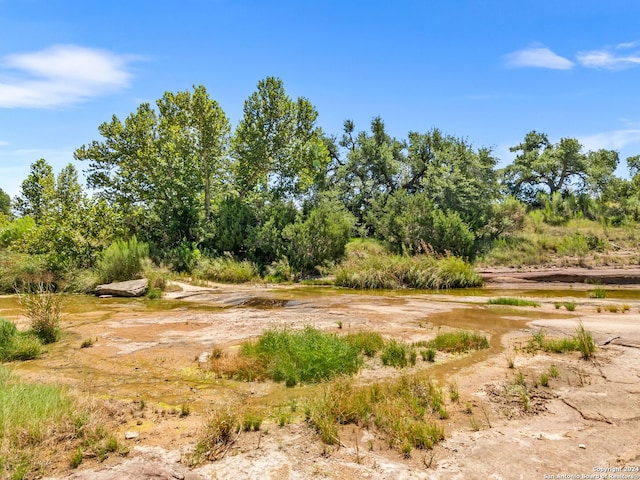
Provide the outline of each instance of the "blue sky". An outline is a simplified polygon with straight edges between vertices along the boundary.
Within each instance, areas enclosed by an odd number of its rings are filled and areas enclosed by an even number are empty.
[[[434,127],[466,139],[475,146],[492,146],[503,166],[513,159],[508,148],[519,143],[530,129],[547,133],[554,142],[563,137],[577,137],[587,149],[608,148],[619,150],[621,159],[620,175],[626,174],[625,158],[640,153],[640,2],[627,0],[409,1],[292,1],[200,0],[162,1],[0,0],[0,187],[11,195],[17,194],[31,163],[43,156],[58,171],[71,160],[74,149],[99,137],[97,126],[115,115],[123,119],[143,101],[153,102],[166,91],[181,91],[202,83],[236,125],[242,115],[243,102],[265,76],[280,76],[290,96],[305,96],[318,108],[320,125],[326,133],[340,135],[344,119],[354,119],[358,130],[367,129],[372,118],[381,115],[392,135],[404,139],[409,131],[425,132]]]

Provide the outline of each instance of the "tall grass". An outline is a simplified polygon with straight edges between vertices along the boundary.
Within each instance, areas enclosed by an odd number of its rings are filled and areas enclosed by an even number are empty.
[[[0,366],[0,478],[20,479],[25,478],[39,478],[47,473],[47,459],[55,455],[56,458],[73,451],[72,459],[74,468],[80,464],[85,456],[103,459],[111,452],[120,451],[121,447],[115,439],[109,434],[101,419],[105,417],[99,406],[81,402],[69,396],[63,389],[58,386],[26,383],[19,380],[4,367]]]
[[[42,284],[36,284],[24,293],[19,294],[19,301],[24,310],[26,315],[30,322],[31,328],[34,334],[45,344],[54,343],[59,339],[60,333],[60,323],[62,316],[62,298],[61,294],[54,293],[51,288]]]
[[[463,331],[458,331],[454,332],[446,332],[438,334],[432,341],[428,342],[427,346],[435,349],[441,351],[453,353],[460,353],[465,351],[489,348],[489,342],[486,336],[471,332]]]
[[[428,379],[404,376],[395,381],[383,384],[374,384],[370,386],[356,387],[347,379],[342,377],[334,380],[326,385],[320,394],[308,400],[305,409],[308,422],[314,427],[323,442],[329,444],[340,443],[338,425],[354,424],[371,429],[376,429],[380,435],[386,437],[388,445],[406,453],[407,448],[430,449],[444,438],[444,431],[438,420],[447,417],[442,389]]]
[[[259,278],[258,268],[252,263],[246,260],[240,261],[236,260],[228,256],[223,257],[213,258],[202,257],[198,262],[192,273],[193,276],[200,279],[228,283],[243,283],[255,281]]]
[[[591,332],[586,330],[580,321],[572,337],[568,338],[552,339],[545,338],[545,333],[541,330],[534,333],[529,341],[529,350],[535,350],[538,348],[548,352],[559,353],[578,351],[582,353],[582,359],[590,359],[595,355],[596,345],[593,339]]]
[[[440,258],[424,255],[413,256],[383,255],[365,255],[359,256],[351,256],[335,268],[335,285],[359,289],[396,289],[401,288],[434,289],[461,288],[482,285],[482,279],[472,266],[459,258],[451,256]]]
[[[149,248],[147,244],[143,242],[139,242],[135,235],[128,240],[118,240],[114,242],[103,252],[102,257],[98,263],[98,268],[102,282],[107,283],[121,281],[125,281],[137,278],[143,270],[145,260],[149,254]]]
[[[501,298],[489,299],[488,304],[494,305],[517,306],[528,306],[539,307],[540,303],[536,301],[528,300],[520,298],[500,297]]]
[[[302,331],[293,331],[287,328],[266,330],[256,342],[247,342],[242,345],[240,355],[255,360],[263,366],[269,377],[276,381],[284,381],[287,386],[293,386],[300,382],[316,382],[340,374],[351,374],[356,373],[363,363],[358,348],[344,338],[333,334],[323,332],[310,326],[306,326]]]

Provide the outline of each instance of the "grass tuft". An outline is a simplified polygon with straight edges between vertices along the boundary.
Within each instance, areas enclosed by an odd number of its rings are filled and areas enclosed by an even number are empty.
[[[435,339],[429,342],[428,346],[437,350],[452,353],[459,353],[473,350],[489,348],[489,342],[486,336],[475,333],[464,331],[457,331],[455,332],[447,332],[438,334]]]
[[[500,297],[501,298],[490,299],[487,304],[495,305],[518,306],[528,306],[539,307],[540,303],[536,301],[533,301],[520,298]]]

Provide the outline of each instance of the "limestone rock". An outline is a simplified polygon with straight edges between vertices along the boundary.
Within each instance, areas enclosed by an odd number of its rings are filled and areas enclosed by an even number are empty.
[[[121,282],[117,282],[108,284],[98,285],[95,292],[97,296],[103,296],[108,295],[116,297],[138,297],[143,295],[146,293],[148,286],[148,279],[141,279],[137,280],[133,280]]]

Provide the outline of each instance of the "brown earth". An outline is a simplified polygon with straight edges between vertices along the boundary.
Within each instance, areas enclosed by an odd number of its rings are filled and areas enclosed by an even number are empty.
[[[309,478],[370,479],[540,479],[561,474],[594,475],[599,468],[638,468],[640,461],[640,291],[635,287],[608,287],[606,299],[590,299],[587,294],[592,285],[554,283],[541,287],[530,281],[493,283],[482,289],[445,293],[391,292],[362,293],[314,287],[216,285],[206,289],[182,284],[183,291],[166,294],[166,300],[154,303],[142,300],[90,299],[83,297],[68,307],[64,328],[68,336],[41,359],[15,365],[15,370],[29,380],[64,384],[81,395],[119,401],[126,414],[117,429],[118,440],[130,448],[127,457],[112,456],[102,463],[87,458],[77,471],[69,472],[67,451],[51,456],[49,478],[98,479],[304,479]],[[438,354],[435,364],[419,361],[411,371],[427,373],[445,389],[454,382],[459,387],[460,401],[446,404],[451,417],[443,422],[447,439],[430,451],[415,450],[406,459],[374,432],[349,425],[340,430],[340,446],[325,446],[303,419],[299,408],[292,416],[293,422],[280,428],[273,416],[264,421],[260,432],[242,433],[221,459],[189,469],[183,461],[193,449],[212,405],[267,406],[272,411],[288,407],[317,391],[314,386],[288,388],[270,383],[243,383],[214,378],[199,367],[199,361],[216,346],[231,351],[243,340],[258,336],[265,328],[278,325],[299,326],[308,324],[337,333],[366,329],[410,342],[433,338],[439,329],[460,328],[477,330],[490,336],[491,349],[460,356]],[[578,353],[552,354],[526,351],[533,333],[542,327],[548,336],[570,336],[580,320],[600,344],[595,360],[583,361]],[[361,384],[396,377],[404,372],[373,363],[353,380]],[[487,297],[504,296],[525,296],[542,302],[540,308],[487,306]],[[520,371],[529,389],[527,409],[512,387]],[[0,299],[0,315],[20,320],[12,299]],[[553,363],[560,374],[541,387],[539,378]],[[577,305],[575,312],[555,308],[555,302],[574,301]],[[89,348],[79,348],[82,339],[98,340]],[[182,406],[188,406],[190,415],[180,416]],[[501,271],[495,277],[518,278]],[[615,305],[620,313],[610,313],[607,307]]]

